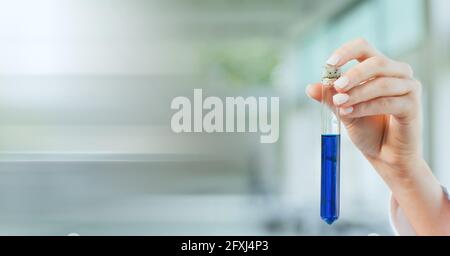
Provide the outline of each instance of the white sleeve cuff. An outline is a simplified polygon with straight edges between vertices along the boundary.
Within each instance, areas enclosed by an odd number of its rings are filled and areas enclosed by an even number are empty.
[[[409,221],[401,208],[400,208],[398,203],[392,195],[391,194],[390,203],[390,224],[396,236],[415,236],[416,234]],[[450,200],[450,197],[445,187],[443,187],[444,192],[449,198]]]

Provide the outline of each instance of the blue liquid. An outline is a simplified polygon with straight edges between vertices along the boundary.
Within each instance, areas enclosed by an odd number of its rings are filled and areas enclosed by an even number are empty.
[[[330,225],[339,218],[339,188],[340,166],[340,135],[322,135],[322,145],[321,168],[321,218]]]

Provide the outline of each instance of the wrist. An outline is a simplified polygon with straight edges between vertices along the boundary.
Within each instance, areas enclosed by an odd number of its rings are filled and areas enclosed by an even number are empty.
[[[423,157],[419,156],[411,156],[403,161],[395,162],[395,163],[378,159],[369,159],[372,165],[375,169],[385,181],[388,185],[393,184],[400,184],[407,185],[412,183],[421,177],[428,175],[431,171]]]

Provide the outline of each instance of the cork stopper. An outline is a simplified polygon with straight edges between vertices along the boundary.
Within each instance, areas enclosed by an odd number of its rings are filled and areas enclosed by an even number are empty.
[[[330,65],[325,65],[324,68],[322,75],[322,80],[326,80],[325,79],[329,80],[333,80],[337,79],[341,76],[341,72],[339,67],[334,66]]]

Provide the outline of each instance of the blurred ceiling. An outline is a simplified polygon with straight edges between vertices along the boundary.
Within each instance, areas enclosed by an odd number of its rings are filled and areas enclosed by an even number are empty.
[[[318,14],[321,8],[326,10],[331,1],[319,0],[314,1],[308,0],[282,0],[278,1],[270,0],[247,0],[243,1],[233,0],[190,0],[186,1],[178,0],[174,0],[164,4],[174,11],[178,30],[182,35],[190,38],[215,39],[231,38],[236,39],[248,37],[260,36],[272,38],[277,38],[284,35],[298,21]],[[346,1],[339,0],[331,5]]]
[[[339,11],[353,0],[337,0],[333,1],[321,0],[240,0],[172,0],[170,1],[159,1],[158,5],[163,10],[171,14],[166,21],[174,25],[176,35],[191,39],[209,40],[222,40],[231,39],[235,40],[244,39],[250,37],[263,37],[268,40],[278,40],[283,39],[293,26],[299,23],[306,23],[311,20],[320,19],[333,11]]]
[[[97,1],[81,0],[18,0],[14,1],[0,0],[0,73],[5,75],[10,74],[104,74],[127,75],[133,74],[150,75],[160,75],[168,72],[177,73],[188,73],[196,54],[192,50],[192,44],[203,44],[250,38],[259,38],[264,40],[285,41],[285,37],[294,26],[319,18],[322,12],[342,6],[347,0],[332,1],[318,0],[281,0],[275,1],[261,0],[247,0],[243,1],[231,0],[174,0],[168,1],[148,0],[101,0]]]
[[[321,0],[247,0],[243,1],[231,0],[171,0],[167,1],[155,0],[102,0],[98,1],[78,0],[41,0],[37,1],[29,0],[18,0],[14,1],[0,0],[0,38],[66,39],[95,38],[114,38],[141,39],[145,38],[162,39],[164,35],[190,37],[195,38],[199,36],[211,39],[218,37],[264,35],[276,37],[282,34],[296,23],[320,15],[321,11],[331,8],[337,8],[350,1],[346,0],[329,1]]]

